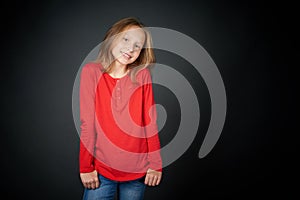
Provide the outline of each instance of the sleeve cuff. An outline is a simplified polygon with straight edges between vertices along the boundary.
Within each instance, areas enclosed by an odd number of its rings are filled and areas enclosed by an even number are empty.
[[[80,173],[87,173],[92,172],[96,169],[93,167],[86,167],[84,168],[80,168]]]

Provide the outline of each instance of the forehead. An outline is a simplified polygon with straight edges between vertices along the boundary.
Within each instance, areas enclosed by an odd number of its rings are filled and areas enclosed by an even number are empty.
[[[139,42],[144,42],[145,38],[145,33],[143,29],[139,27],[135,26],[131,26],[133,27],[130,27],[126,30],[125,30],[124,34],[132,39],[134,39],[138,41]]]

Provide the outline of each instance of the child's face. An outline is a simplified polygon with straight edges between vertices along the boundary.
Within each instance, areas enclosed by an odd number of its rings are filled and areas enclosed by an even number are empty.
[[[123,65],[127,65],[133,63],[138,57],[139,56],[144,44],[145,40],[145,35],[144,30],[136,26],[133,26],[126,30],[125,34],[122,34],[121,38],[118,40],[117,44],[113,47],[112,52],[112,54],[116,60],[118,62]]]

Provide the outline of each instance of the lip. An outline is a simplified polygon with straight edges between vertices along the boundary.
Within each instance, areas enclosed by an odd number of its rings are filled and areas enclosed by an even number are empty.
[[[129,54],[125,52],[122,52],[122,54],[125,58],[130,59],[133,57]]]

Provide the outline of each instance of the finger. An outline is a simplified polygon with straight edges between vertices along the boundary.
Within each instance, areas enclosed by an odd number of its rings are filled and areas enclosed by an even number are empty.
[[[87,182],[86,181],[85,186],[87,189],[90,189],[90,184]]]
[[[84,179],[83,184],[85,188],[89,188],[89,182],[85,180]]]
[[[86,189],[88,187],[87,183],[83,182],[83,185]]]
[[[92,189],[95,189],[99,187],[99,181],[97,177],[95,179],[94,177],[92,184],[91,185]]]
[[[154,186],[156,185],[157,180],[157,176],[154,176],[152,180],[152,181],[151,185]]]
[[[97,189],[100,185],[99,179],[97,178],[95,182],[95,186]]]
[[[90,184],[91,189],[95,189],[96,185],[95,181],[92,181]]]
[[[88,184],[88,188],[91,189],[94,187],[92,185],[94,184],[90,181]]]
[[[161,180],[161,176],[158,176],[156,183],[156,185],[160,185],[159,184]]]
[[[145,178],[144,184],[148,185],[149,179],[148,173]]]
[[[152,175],[148,175],[148,185],[151,186],[153,181],[153,176]]]
[[[84,187],[86,188],[87,186],[86,182],[81,176],[81,181]]]
[[[90,189],[94,189],[95,186],[94,181],[95,180],[90,180],[88,183],[88,188]]]

